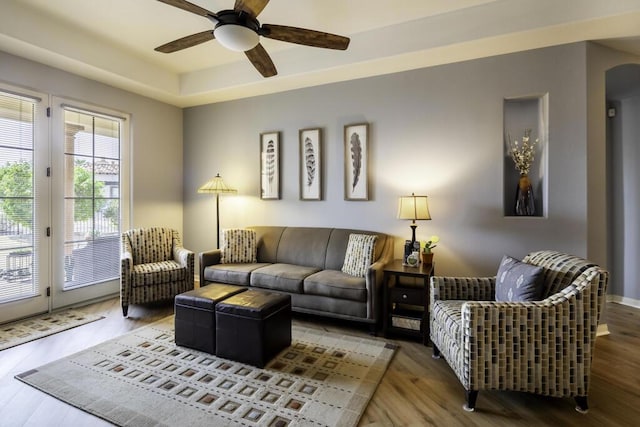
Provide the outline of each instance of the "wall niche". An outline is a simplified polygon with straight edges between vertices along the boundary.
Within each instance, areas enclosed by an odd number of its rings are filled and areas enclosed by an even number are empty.
[[[504,217],[547,217],[547,210],[548,176],[547,172],[548,158],[548,94],[507,98],[503,99],[503,185]],[[519,155],[518,168],[512,154],[513,146]],[[519,188],[522,194],[517,209],[518,192]],[[529,168],[525,178],[520,171],[525,171],[527,164]],[[527,177],[531,187],[528,193],[526,188]],[[527,133],[529,137],[528,144],[524,141]],[[533,160],[528,162],[529,155],[533,155]]]

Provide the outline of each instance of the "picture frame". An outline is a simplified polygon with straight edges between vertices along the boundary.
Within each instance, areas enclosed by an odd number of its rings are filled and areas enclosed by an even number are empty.
[[[299,176],[300,200],[323,200],[322,171],[322,133],[320,128],[299,129]]]
[[[369,124],[365,123],[344,125],[344,200],[369,200],[369,170],[368,166]]]
[[[280,195],[280,131],[265,132],[260,134],[260,198],[264,200],[280,200]]]

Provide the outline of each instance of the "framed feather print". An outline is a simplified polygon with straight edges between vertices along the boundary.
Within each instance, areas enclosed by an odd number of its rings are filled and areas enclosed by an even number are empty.
[[[279,145],[280,132],[266,132],[260,134],[260,161],[261,199],[272,200],[280,200],[280,147]]]
[[[344,164],[345,200],[369,200],[368,189],[368,133],[369,127],[368,123],[346,125],[344,128]]]
[[[322,200],[322,161],[321,138],[321,131],[318,127],[311,129],[303,129],[299,131],[300,157],[299,163],[300,185],[300,200]]]

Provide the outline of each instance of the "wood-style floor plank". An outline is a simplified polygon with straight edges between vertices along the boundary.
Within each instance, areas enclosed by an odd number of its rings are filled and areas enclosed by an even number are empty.
[[[604,317],[611,334],[597,339],[589,400],[590,410],[587,415],[576,413],[572,399],[562,399],[512,392],[483,391],[479,394],[476,412],[468,413],[461,410],[464,399],[463,388],[444,359],[437,360],[431,359],[431,348],[412,341],[392,340],[400,346],[360,422],[360,426],[372,427],[385,426],[569,426],[637,426],[640,418],[640,310],[609,302]],[[103,315],[104,319],[0,352],[0,426],[104,426],[108,423],[47,395],[14,379],[15,375],[76,352],[160,319],[173,313],[172,303],[143,306],[131,306],[128,319],[122,317],[118,298],[116,298],[87,306],[83,310]],[[364,336],[368,335],[366,329],[339,322],[307,317],[296,317],[294,322],[315,328]]]

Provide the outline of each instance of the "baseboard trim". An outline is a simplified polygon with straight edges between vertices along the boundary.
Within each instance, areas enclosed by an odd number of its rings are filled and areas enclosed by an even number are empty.
[[[610,334],[610,332],[607,324],[599,324],[597,329],[597,333],[596,335],[597,337],[601,336],[605,336]]]
[[[635,308],[640,309],[640,300],[635,299],[616,295],[606,295],[606,301],[620,304],[628,306]],[[611,334],[609,330],[607,324],[599,324],[597,331],[597,336],[603,336]]]
[[[635,299],[616,295],[607,295],[606,299],[608,303],[609,302],[613,302],[640,309],[640,300]]]

